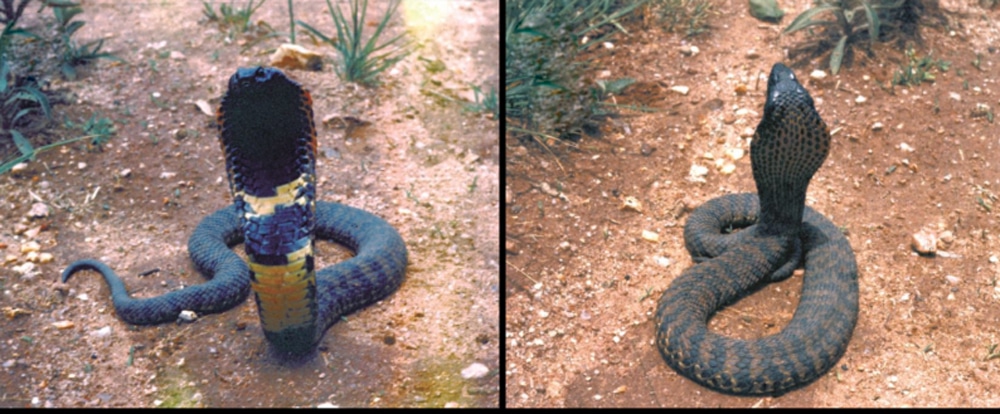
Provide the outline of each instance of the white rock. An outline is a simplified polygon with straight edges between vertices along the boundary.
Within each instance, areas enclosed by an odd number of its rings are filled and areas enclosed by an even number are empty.
[[[696,164],[693,164],[690,169],[688,179],[689,181],[698,182],[704,182],[706,181],[704,177],[709,171],[707,167]]]
[[[880,122],[876,122],[871,126],[872,131],[879,131],[883,129],[884,128],[884,124]]]
[[[900,150],[908,152],[913,152],[916,150],[915,149],[907,144],[907,143],[904,142],[899,145]]]
[[[476,362],[470,365],[461,371],[462,378],[468,379],[481,378],[487,375],[489,371],[489,368],[483,364]]]
[[[646,230],[642,230],[641,237],[646,240],[649,241],[654,242],[658,242],[659,240],[658,234],[654,232]]]
[[[28,214],[29,218],[40,218],[47,217],[50,211],[48,206],[44,203],[34,203],[31,208]]]
[[[810,73],[810,78],[817,80],[821,80],[828,76],[827,75],[825,71],[821,70],[815,70]]]
[[[193,321],[197,319],[197,315],[194,311],[188,310],[182,310],[177,318],[182,321],[189,322]]]
[[[918,253],[925,254],[932,254],[936,253],[937,235],[933,232],[925,230],[921,230],[911,236],[911,245]]]
[[[859,95],[855,100],[856,103],[860,104],[866,102],[867,99],[863,96]]]
[[[678,85],[679,86],[674,86],[670,88],[673,91],[678,93],[682,95],[687,95],[690,89],[690,88],[686,86]]]
[[[97,338],[110,336],[110,335],[112,331],[110,326],[107,326],[91,332],[91,336],[97,337],[99,337]]]

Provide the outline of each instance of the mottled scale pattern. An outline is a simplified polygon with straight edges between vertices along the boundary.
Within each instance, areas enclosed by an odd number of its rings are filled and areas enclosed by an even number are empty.
[[[788,68],[778,62],[771,70],[764,113],[751,145],[751,161],[758,192],[721,196],[694,210],[685,227],[685,244],[697,263],[674,280],[658,301],[655,317],[657,346],[668,365],[684,376],[713,390],[736,395],[779,395],[810,383],[831,369],[845,352],[857,321],[858,307],[857,266],[853,251],[840,229],[818,212],[804,205],[807,185],[829,152],[829,132],[813,106],[813,101]],[[708,330],[707,322],[719,309],[758,289],[764,283],[787,277],[801,263],[805,270],[801,300],[789,324],[777,334],[751,340],[733,339]],[[741,231],[726,234],[733,227]]]
[[[78,270],[89,269],[100,272],[109,286],[116,311],[124,321],[135,324],[153,324],[175,321],[182,310],[210,313],[225,311],[244,301],[252,288],[255,294],[264,333],[277,350],[298,355],[314,349],[328,327],[347,314],[387,297],[401,285],[407,261],[407,249],[398,232],[385,221],[365,211],[339,204],[315,201],[315,157],[316,141],[310,94],[275,68],[240,68],[231,79],[219,113],[220,135],[235,203],[204,218],[189,239],[189,255],[199,271],[211,281],[152,298],[136,299],[129,296],[122,280],[106,265],[90,258],[72,263],[61,275],[64,282]],[[355,258],[316,271],[313,250],[315,237],[341,242],[356,252]],[[243,241],[249,262],[245,262],[229,248]]]

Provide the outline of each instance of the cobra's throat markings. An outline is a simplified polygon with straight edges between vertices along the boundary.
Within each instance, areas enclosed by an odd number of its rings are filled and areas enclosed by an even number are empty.
[[[256,294],[261,320],[265,331],[276,332],[313,323],[315,318],[315,273],[313,261],[313,246],[311,235],[295,240],[290,240],[277,246],[268,246],[277,251],[265,252],[255,252],[248,249],[249,265],[252,272],[252,288]],[[243,213],[245,222],[262,222],[277,218],[276,212],[286,209],[313,209],[311,198],[302,195],[300,190],[309,185],[308,174],[303,174],[300,178],[276,188],[274,196],[264,197],[257,197],[242,191],[235,192],[234,197],[243,200],[247,208]],[[285,227],[278,223],[277,228]],[[297,226],[303,223],[292,223]]]

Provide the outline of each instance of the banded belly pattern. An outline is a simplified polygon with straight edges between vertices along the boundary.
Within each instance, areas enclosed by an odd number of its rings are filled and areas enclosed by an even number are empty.
[[[310,94],[275,68],[241,68],[231,78],[219,112],[221,139],[234,203],[203,218],[188,239],[188,253],[197,270],[211,280],[153,297],[131,298],[121,278],[111,268],[99,260],[83,259],[71,263],[61,274],[63,283],[79,270],[94,270],[102,275],[109,288],[116,313],[124,322],[140,325],[174,322],[184,309],[202,314],[223,312],[243,302],[253,287],[265,336],[281,352],[303,354],[313,349],[330,326],[349,314],[383,299],[398,289],[404,278],[408,252],[400,234],[388,222],[367,211],[334,202],[315,201],[315,156],[316,142]],[[340,243],[353,250],[356,256],[316,271],[313,256],[313,237]],[[230,248],[243,241],[249,260],[245,261]]]
[[[231,78],[219,112],[220,135],[231,189],[245,239],[245,248],[251,273],[251,282],[265,335],[278,349],[298,353],[310,348],[316,340],[317,324],[316,281],[313,252],[313,232],[315,225],[315,133],[310,95],[300,85],[284,76],[280,71],[257,68],[240,68]]]

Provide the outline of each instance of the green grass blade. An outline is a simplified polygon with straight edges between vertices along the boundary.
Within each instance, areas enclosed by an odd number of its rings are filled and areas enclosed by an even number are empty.
[[[17,130],[12,129],[9,131],[12,137],[15,144],[23,156],[29,157],[29,159],[34,157],[35,152],[33,147],[29,141]]]
[[[786,34],[801,30],[814,24],[818,23],[811,20],[813,16],[821,13],[838,9],[837,6],[825,4],[805,11],[795,18],[792,23],[782,32]]]
[[[848,39],[848,36],[842,36],[838,42],[835,48],[831,54],[830,62],[830,66],[832,74],[836,75],[839,71],[844,56],[846,43]]]
[[[867,2],[863,3],[869,24],[869,36],[872,42],[877,41],[879,37],[880,21],[876,11]]]

